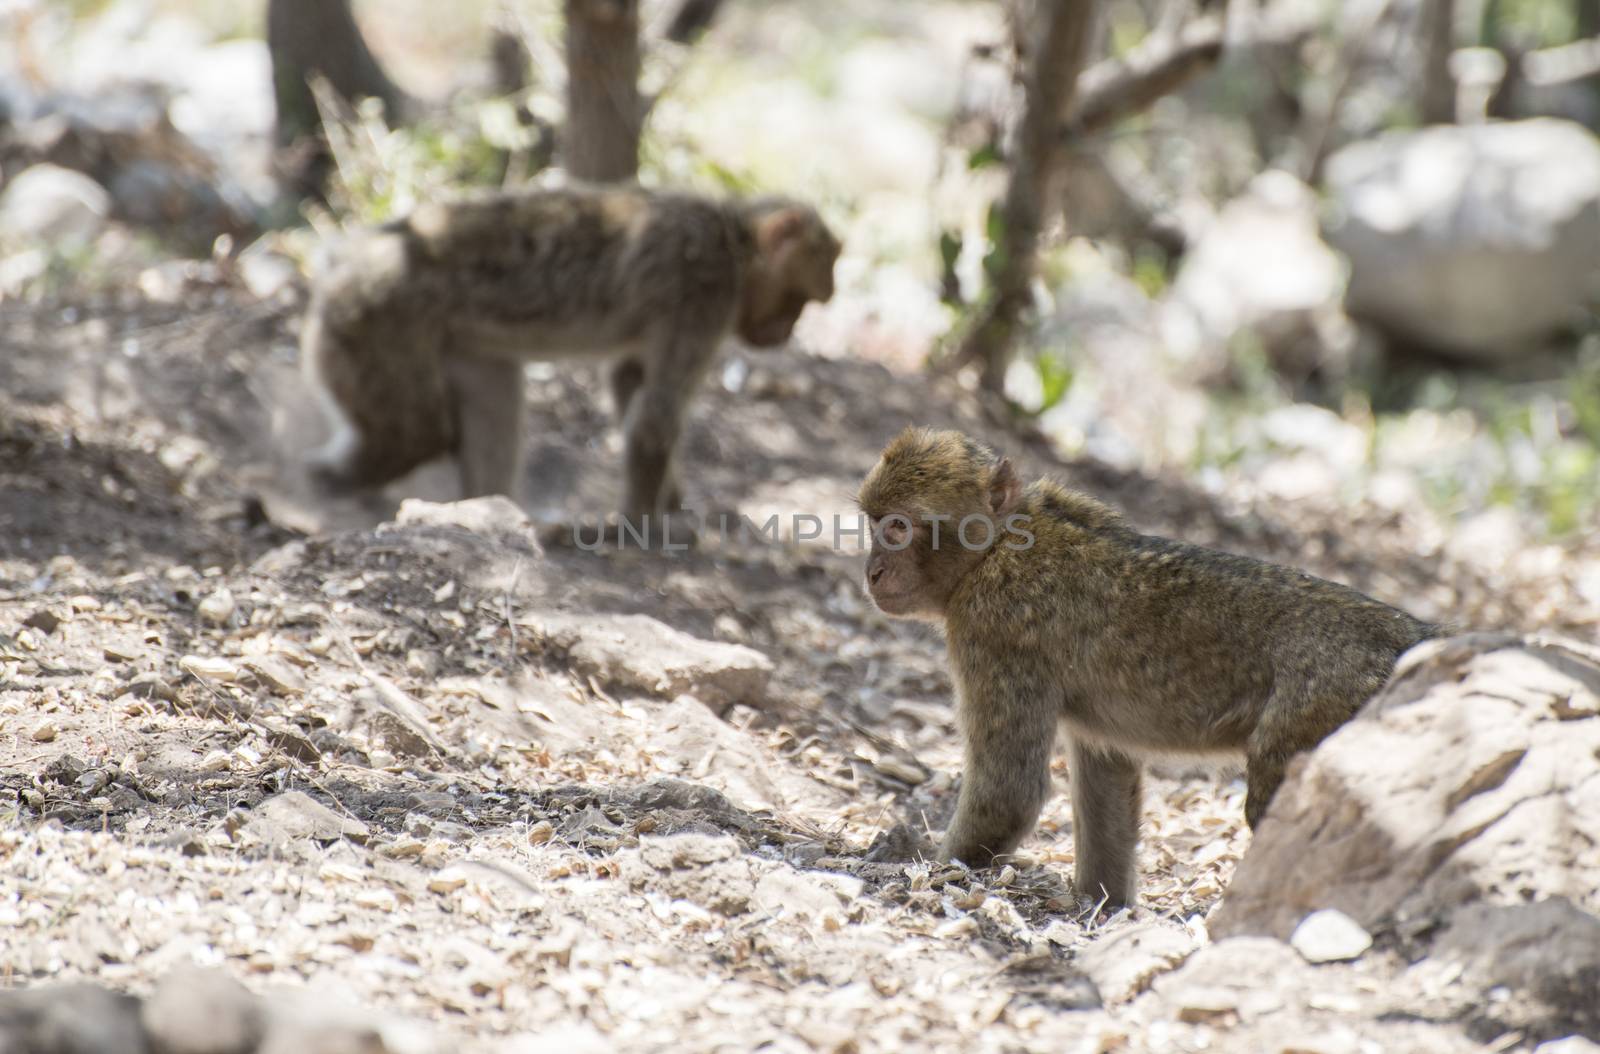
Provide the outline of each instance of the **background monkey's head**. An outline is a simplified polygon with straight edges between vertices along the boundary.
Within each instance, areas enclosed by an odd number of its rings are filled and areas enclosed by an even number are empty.
[[[808,301],[828,302],[833,293],[833,267],[840,251],[840,243],[811,207],[783,199],[767,199],[752,206],[749,215],[757,253],[744,281],[735,327],[740,339],[755,347],[774,347],[786,341]]]

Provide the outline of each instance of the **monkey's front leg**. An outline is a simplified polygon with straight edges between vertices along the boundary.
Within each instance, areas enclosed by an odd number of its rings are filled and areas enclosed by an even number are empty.
[[[659,356],[649,367],[641,385],[630,401],[624,423],[625,467],[623,514],[639,524],[648,516],[654,524],[662,517],[681,510],[683,498],[674,463],[687,403],[697,387],[703,370],[695,355],[684,354],[678,361],[670,353]]]
[[[610,379],[614,408],[619,425],[626,431],[628,427],[628,417],[636,396],[646,379],[645,368],[637,359],[625,358],[616,363],[612,368]],[[683,503],[683,496],[675,464],[671,458],[663,481],[661,503],[668,512],[680,509]]]
[[[1003,655],[975,661],[986,668],[962,678],[960,717],[965,737],[965,767],[957,808],[941,850],[942,859],[959,860],[971,867],[987,867],[1014,850],[1032,829],[1050,792],[1049,762],[1054,742],[1058,713],[1043,685],[1036,686],[1006,670]]]
[[[1135,856],[1142,801],[1141,769],[1137,761],[1111,748],[1097,746],[1074,739],[1071,766],[1075,858],[1074,885],[1080,895],[1098,898],[1104,895],[1109,905],[1120,906],[1134,902],[1137,891],[1136,862]]]
[[[615,414],[619,425],[625,425],[633,399],[644,382],[645,374],[643,365],[635,358],[622,358],[614,364],[611,370],[610,381]]]

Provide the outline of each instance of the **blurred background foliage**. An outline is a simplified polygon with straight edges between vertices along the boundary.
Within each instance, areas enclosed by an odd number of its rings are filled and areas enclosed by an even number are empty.
[[[1592,295],[1557,326],[1463,354],[1393,322],[1398,306],[1357,290],[1363,281],[1400,297],[1405,274],[1506,251],[1495,217],[1530,231],[1505,204],[1564,196],[1575,212],[1549,220],[1546,243],[1523,247],[1533,268],[1595,265],[1560,242],[1562,232],[1599,221],[1600,189],[1582,182],[1540,120],[1593,131],[1600,122],[1600,66],[1584,74],[1582,44],[1600,33],[1600,6],[1589,0],[1288,0],[1197,4],[1114,0],[1097,4],[1079,96],[1097,75],[1214,21],[1221,53],[1180,84],[1086,135],[1065,127],[1041,214],[1042,236],[998,391],[1004,410],[1039,427],[1062,449],[1140,471],[1176,473],[1215,492],[1255,492],[1332,511],[1364,503],[1458,527],[1481,520],[1513,543],[1592,536],[1600,519],[1600,337]],[[105,224],[73,238],[0,223],[0,296],[67,301],[133,284],[147,294],[175,272],[174,257],[224,269],[269,258],[309,268],[318,240],[351,223],[382,222],[438,195],[547,178],[559,167],[566,80],[560,0],[356,0],[352,9],[367,44],[413,105],[394,115],[376,101],[320,96],[331,163],[316,193],[287,193],[283,144],[274,144],[265,4],[215,0],[23,0],[6,8],[0,98],[6,116],[1,196],[36,162],[76,169],[106,187]],[[1046,0],[728,0],[692,42],[664,39],[676,2],[642,4],[639,91],[650,106],[638,152],[641,181],[737,194],[773,190],[808,196],[847,234],[836,302],[805,320],[798,340],[817,354],[872,356],[899,370],[949,367],[951,344],[973,326],[1007,260],[1003,203],[1015,162],[1029,56]],[[183,222],[148,222],[129,158],[181,170]],[[1400,141],[1423,124],[1442,55],[1460,140]],[[1411,202],[1388,242],[1351,237],[1349,220],[1383,193]],[[51,118],[116,141],[115,149],[40,148],[40,122]],[[508,87],[490,62],[492,31],[521,42],[524,81]],[[1514,151],[1476,136],[1514,123],[1534,128]],[[1419,318],[1451,314],[1412,290]],[[1435,174],[1381,176],[1381,163]],[[201,198],[223,218],[198,226]],[[131,116],[148,96],[160,120]],[[1580,74],[1551,82],[1556,59]]]

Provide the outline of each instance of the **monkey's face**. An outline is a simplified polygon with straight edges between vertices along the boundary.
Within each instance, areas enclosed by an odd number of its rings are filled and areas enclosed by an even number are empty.
[[[865,587],[879,609],[890,616],[938,621],[944,618],[953,595],[969,572],[981,562],[998,536],[999,525],[986,508],[965,505],[942,511],[921,509],[905,513],[894,512],[871,519],[873,544],[865,569]]]
[[[865,586],[874,603],[886,614],[897,617],[935,619],[941,618],[956,580],[950,575],[949,558],[941,556],[932,539],[932,528],[937,521],[926,521],[913,514],[893,512],[871,519],[873,543],[865,570]]]
[[[778,346],[788,340],[801,313],[809,301],[827,302],[833,294],[833,268],[841,247],[814,211],[802,205],[791,205],[774,210],[755,221],[756,257],[746,276],[735,327],[740,339],[754,347],[762,348]]]
[[[985,557],[1000,538],[1006,518],[1016,510],[1022,492],[1009,462],[958,433],[908,429],[889,446],[863,484],[857,500],[872,525],[872,546],[865,570],[865,587],[878,607],[890,616],[942,620],[960,583]]]

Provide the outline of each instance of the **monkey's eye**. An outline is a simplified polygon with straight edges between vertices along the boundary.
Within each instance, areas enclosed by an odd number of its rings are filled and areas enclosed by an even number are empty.
[[[890,515],[880,519],[875,526],[879,536],[883,543],[888,546],[902,546],[909,540],[910,528],[908,521],[904,517],[896,515]]]

